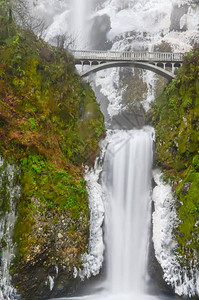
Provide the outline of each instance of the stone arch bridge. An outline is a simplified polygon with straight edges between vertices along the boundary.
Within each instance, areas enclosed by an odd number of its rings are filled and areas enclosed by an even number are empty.
[[[104,69],[116,67],[125,67],[130,66],[143,69],[149,70],[154,72],[164,77],[170,81],[175,78],[174,71],[182,65],[183,57],[184,56],[182,53],[162,52],[152,52],[136,51],[132,52],[128,51],[121,52],[117,51],[103,51],[91,50],[93,51],[72,50],[72,53],[75,59],[75,63],[82,66],[81,77],[85,77],[91,74]],[[84,66],[88,66],[85,71]]]

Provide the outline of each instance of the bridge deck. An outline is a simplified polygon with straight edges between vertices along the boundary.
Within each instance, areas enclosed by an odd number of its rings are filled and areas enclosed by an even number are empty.
[[[87,60],[98,61],[133,61],[152,62],[150,61],[157,62],[182,62],[183,58],[184,55],[182,53],[162,52],[151,52],[137,51],[133,52],[127,51],[123,52],[113,51],[101,51],[93,50],[91,51],[73,50],[72,53],[76,60],[83,61]]]

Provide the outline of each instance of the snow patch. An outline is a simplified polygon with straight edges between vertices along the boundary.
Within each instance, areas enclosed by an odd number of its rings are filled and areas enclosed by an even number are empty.
[[[122,100],[122,96],[125,89],[124,88],[122,89],[119,87],[120,83],[119,68],[113,68],[115,69],[104,70],[97,73],[95,77],[95,82],[96,86],[101,86],[101,88],[100,92],[108,98],[109,104],[107,109],[108,113],[111,118],[116,115],[122,112],[126,108],[121,104]]]
[[[54,286],[54,281],[53,276],[52,278],[49,274],[48,278],[50,291],[52,291],[52,290]]]
[[[142,76],[143,82],[147,84],[147,93],[145,99],[144,98],[141,102],[145,111],[148,111],[150,109],[151,105],[155,99],[155,88],[157,80],[157,78],[154,72],[148,71],[144,71]]]
[[[174,31],[170,32],[162,38],[161,42],[165,42],[169,44],[170,44],[171,47],[173,52],[178,53],[184,53],[188,52],[192,50],[192,45],[196,43],[199,43],[199,31],[193,30],[189,30],[191,31],[180,32]],[[198,20],[199,18],[199,13],[198,15]]]

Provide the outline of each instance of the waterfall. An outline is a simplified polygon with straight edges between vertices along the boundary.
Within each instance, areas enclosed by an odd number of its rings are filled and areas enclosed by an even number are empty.
[[[106,218],[105,232],[108,256],[107,262],[108,266],[107,274],[108,280],[108,288],[112,294],[122,293],[123,294],[143,292],[144,275],[146,270],[146,263],[148,235],[150,216],[150,194],[152,155],[152,142],[153,130],[147,127],[143,130],[117,131],[112,131],[111,135],[111,139],[106,152],[104,164],[103,179],[103,187],[105,196]]]
[[[89,41],[89,31],[90,27],[89,18],[90,14],[92,11],[93,4],[93,0],[72,0],[71,5],[71,9],[72,7],[70,22],[71,26],[69,27],[71,28],[70,32],[75,40],[74,44],[75,44],[76,49],[85,49],[88,47]]]
[[[135,295],[139,299],[145,299],[150,296],[144,296],[148,248],[149,232],[151,221],[150,215],[151,211],[151,170],[153,153],[152,152],[154,132],[153,128],[149,127],[139,130],[109,130],[103,145],[102,155],[104,158],[103,169],[96,165],[93,171],[87,172],[86,176],[90,201],[91,217],[90,232],[89,253],[83,256],[83,269],[74,270],[75,276],[79,275],[82,278],[91,276],[99,273],[103,258],[102,228],[101,228],[104,214],[102,200],[103,197],[105,209],[105,256],[107,256],[107,275],[105,280],[101,285],[103,293],[105,292],[109,300],[119,296],[122,300]],[[99,174],[102,170],[101,181],[101,188],[98,182]],[[99,295],[93,295],[94,299],[98,299]]]

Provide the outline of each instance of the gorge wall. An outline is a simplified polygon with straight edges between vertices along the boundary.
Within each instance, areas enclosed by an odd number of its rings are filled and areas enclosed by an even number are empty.
[[[170,258],[167,262],[167,267],[164,263],[164,259],[160,258],[159,253],[157,256],[163,267],[166,281],[174,287],[177,293],[192,296],[199,293],[198,286],[198,262],[199,256],[198,241],[198,214],[199,204],[198,200],[199,182],[199,155],[198,151],[199,147],[199,71],[199,52],[197,48],[195,51],[188,53],[182,67],[179,71],[177,77],[169,84],[164,93],[156,101],[154,105],[154,110],[153,123],[156,129],[156,140],[158,159],[157,164],[162,167],[166,181],[172,185],[173,199],[168,200],[165,196],[165,203],[161,203],[165,208],[170,200],[170,207],[165,210],[168,214],[172,211],[173,216],[170,220],[172,227],[170,231],[172,237],[170,241],[169,250],[165,250],[165,260],[169,252]],[[168,263],[171,263],[173,270],[168,270]],[[169,272],[174,275],[170,278]]]
[[[87,190],[84,176],[85,170],[84,165],[92,166],[99,149],[98,143],[104,133],[104,121],[93,92],[88,84],[81,81],[75,70],[73,59],[67,52],[58,48],[54,48],[36,37],[33,33],[19,28],[13,21],[9,22],[9,14],[6,7],[1,4],[0,33],[0,156],[2,161],[0,165],[1,173],[6,175],[5,179],[1,183],[1,221],[4,215],[12,212],[13,206],[9,204],[9,188],[8,181],[11,175],[8,167],[11,163],[15,171],[14,183],[20,187],[20,194],[13,195],[15,211],[13,213],[15,217],[14,233],[10,237],[13,241],[15,258],[11,265],[6,266],[6,251],[9,251],[6,232],[1,237],[0,246],[3,257],[1,267],[10,267],[12,282],[24,299],[41,299],[67,291],[67,293],[74,292],[75,284],[71,289],[70,280],[74,279],[74,267],[81,268],[82,262],[82,255],[88,252],[89,221],[90,215]],[[15,292],[11,287],[3,297],[8,297]]]

